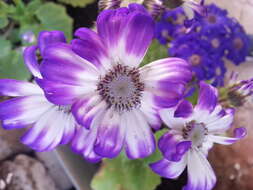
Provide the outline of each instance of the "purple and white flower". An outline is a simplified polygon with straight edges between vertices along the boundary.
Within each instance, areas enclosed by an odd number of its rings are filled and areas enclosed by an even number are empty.
[[[231,109],[223,109],[217,102],[217,89],[203,82],[200,82],[200,92],[197,105],[193,108],[192,104],[185,100],[182,101],[176,108],[164,109],[160,111],[160,115],[163,121],[171,130],[163,135],[159,141],[158,145],[164,157],[163,159],[150,165],[150,166],[154,172],[164,177],[173,179],[178,177],[184,170],[187,166],[188,178],[188,182],[184,188],[184,190],[211,190],[214,186],[216,182],[216,177],[206,157],[210,148],[216,143],[227,145],[234,143],[245,136],[246,132],[245,128],[236,128],[234,131],[234,137],[226,137],[222,135],[230,128],[233,118],[234,111]]]
[[[27,131],[21,139],[21,142],[38,151],[48,151],[54,149],[57,145],[70,143],[75,133],[76,127],[76,122],[70,110],[70,105],[66,105],[62,106],[53,104],[47,100],[42,89],[35,83],[10,79],[0,79],[0,95],[15,97],[0,103],[0,118],[3,128],[8,130],[28,127]],[[65,43],[65,38],[63,33],[59,31],[55,31],[47,32],[45,31],[40,33],[38,40],[38,45],[27,47],[24,52],[24,60],[27,67],[33,75],[39,81],[42,79],[36,54],[38,48],[42,58],[45,50],[48,45],[60,42]]]
[[[139,66],[153,38],[154,32],[154,22],[149,14],[147,14],[142,6],[136,4],[132,4],[127,8],[120,8],[116,10],[105,10],[98,16],[97,23],[97,29],[98,33],[86,28],[80,28],[74,34],[79,38],[72,41],[71,46],[63,43],[54,44],[44,50],[44,59],[41,65],[41,72],[44,79],[40,83],[45,92],[48,99],[56,104],[63,105],[73,104],[71,110],[77,121],[81,125],[89,129],[94,136],[90,141],[94,146],[94,152],[102,157],[112,158],[118,155],[121,150],[125,148],[127,156],[132,159],[145,157],[151,154],[155,149],[155,140],[152,132],[152,128],[156,130],[160,127],[161,121],[157,110],[161,108],[167,108],[175,106],[182,98],[184,93],[185,85],[191,78],[191,74],[190,65],[182,59],[176,58],[168,58],[155,61],[141,68]],[[76,138],[72,147],[82,154],[85,146],[78,143]],[[86,131],[85,134],[79,138],[82,142],[86,135]]]

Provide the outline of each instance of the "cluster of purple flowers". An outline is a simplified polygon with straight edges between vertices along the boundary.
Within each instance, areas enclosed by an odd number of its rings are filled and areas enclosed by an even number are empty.
[[[3,126],[6,130],[27,127],[27,131],[20,141],[38,151],[49,151],[62,144],[71,144],[72,149],[91,162],[97,162],[104,158],[113,158],[118,156],[123,149],[129,159],[143,158],[152,154],[156,149],[156,144],[153,132],[159,130],[163,121],[170,130],[162,136],[158,143],[164,159],[150,165],[151,169],[159,175],[170,178],[177,178],[187,166],[188,174],[188,182],[184,189],[191,190],[210,190],[214,187],[216,180],[214,173],[206,158],[209,150],[214,143],[231,144],[244,137],[246,132],[244,128],[235,129],[233,137],[225,137],[221,135],[231,127],[233,119],[234,109],[223,109],[217,101],[218,95],[217,89],[201,81],[198,103],[194,106],[189,102],[183,99],[186,85],[192,78],[191,65],[182,58],[167,58],[155,61],[142,67],[139,66],[154,36],[155,25],[153,19],[142,6],[135,4],[130,4],[128,8],[120,8],[116,10],[105,10],[97,18],[97,33],[87,28],[80,28],[75,33],[76,37],[69,45],[61,31],[41,32],[38,38],[38,44],[27,48],[24,52],[25,63],[35,79],[34,83],[9,79],[0,79],[0,95],[14,97],[0,103],[0,118]]]
[[[191,24],[190,28],[186,28],[187,18],[182,8],[178,8],[164,13],[161,19],[157,24],[156,29],[156,37],[162,44],[166,44],[170,43],[169,50],[169,54],[172,56],[176,56],[185,59],[191,63],[197,80],[211,80],[214,86],[222,86],[224,75],[226,72],[225,62],[231,62],[238,65],[244,61],[249,52],[250,42],[249,38],[245,33],[243,28],[235,19],[229,18],[226,10],[219,9],[216,5],[212,4],[206,6],[206,14],[204,17],[197,14]]]

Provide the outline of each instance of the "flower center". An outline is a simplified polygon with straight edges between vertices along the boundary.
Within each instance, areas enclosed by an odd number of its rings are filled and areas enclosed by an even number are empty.
[[[212,40],[211,43],[214,48],[218,48],[220,46],[220,42],[219,39],[216,38]]]
[[[201,56],[197,55],[198,54],[194,54],[189,58],[189,62],[194,66],[200,65],[201,63]]]
[[[240,38],[236,38],[233,40],[234,46],[235,48],[239,50],[243,48],[243,42]]]
[[[208,135],[208,131],[207,129],[203,123],[197,123],[194,121],[190,121],[192,122],[187,123],[185,127],[183,129],[183,138],[191,141],[193,146],[200,148],[205,141],[206,139],[207,133]]]
[[[217,21],[217,19],[215,15],[210,15],[207,17],[207,21],[212,24],[215,24]]]
[[[58,106],[58,110],[63,112],[67,114],[71,113],[71,106]]]
[[[144,85],[145,84],[140,81],[140,76],[139,72],[137,68],[129,68],[128,66],[124,66],[120,64],[118,64],[111,70],[102,78],[101,79],[97,86],[97,89],[100,95],[107,103],[109,107],[113,107],[115,110],[119,112],[128,111],[132,109],[137,107],[141,102],[142,91],[144,90]]]

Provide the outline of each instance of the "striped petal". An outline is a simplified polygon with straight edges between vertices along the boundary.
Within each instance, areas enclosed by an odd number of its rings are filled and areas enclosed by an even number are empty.
[[[143,158],[148,156],[152,154],[154,152],[155,148],[155,140],[152,132],[150,127],[145,119],[145,117],[141,112],[137,110],[134,110],[130,112],[131,113],[125,112],[123,116],[122,114],[123,119],[127,122],[122,123],[126,129],[125,146],[127,156],[131,159]]]
[[[50,103],[43,97],[45,96],[40,96],[34,95],[36,96],[30,96],[14,98],[0,103],[0,120],[2,120],[2,126],[6,129],[11,129],[24,127],[31,124],[35,123],[41,116],[42,115],[54,105]]]
[[[0,79],[0,95],[3,96],[12,96],[12,97],[17,96],[21,96],[38,95],[43,95],[43,92],[41,88],[37,85],[29,82],[16,80],[12,79]]]
[[[157,162],[150,164],[152,171],[163,177],[171,179],[174,179],[180,176],[183,172],[186,167],[186,157],[184,157],[181,161],[177,162],[168,161],[167,159],[163,159]]]

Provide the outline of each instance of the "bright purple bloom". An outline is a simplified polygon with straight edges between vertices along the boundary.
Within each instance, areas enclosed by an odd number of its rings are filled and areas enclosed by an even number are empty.
[[[182,59],[176,58],[169,58],[156,61],[141,68],[139,66],[151,41],[152,41],[154,32],[154,22],[150,16],[144,11],[142,7],[132,3],[128,8],[122,8],[115,10],[105,10],[98,16],[97,23],[97,29],[98,33],[86,28],[80,28],[74,34],[79,38],[72,41],[71,46],[63,43],[59,43],[46,48],[44,52],[44,60],[41,65],[41,72],[44,79],[41,84],[48,98],[56,104],[65,105],[73,104],[71,109],[78,123],[89,129],[92,134],[97,137],[90,140],[94,145],[94,151],[102,157],[107,157],[112,158],[118,155],[122,148],[125,148],[127,156],[132,159],[145,157],[151,154],[155,149],[155,140],[152,132],[152,128],[156,130],[160,128],[161,122],[157,110],[161,108],[166,108],[174,106],[181,100],[184,92],[185,85],[191,78],[191,74],[190,65]],[[82,154],[85,146],[75,140],[72,147]],[[84,133],[83,137],[79,136],[81,142],[86,135]]]
[[[180,17],[177,16],[180,9],[166,12],[161,19],[156,25],[156,37],[160,42],[162,44],[166,44],[171,41],[169,51],[169,55],[183,58],[192,64],[194,73],[196,77],[197,81],[204,80],[211,80],[213,86],[224,86],[224,76],[226,72],[224,61],[228,59],[237,65],[243,62],[249,53],[250,41],[248,37],[243,30],[242,26],[233,19],[229,18],[226,11],[217,7],[216,5],[212,4],[211,5],[205,6],[207,11],[205,16],[196,16],[196,20],[191,22],[191,30],[186,30],[182,23],[186,23],[186,15],[181,8]],[[183,18],[180,21],[181,24],[176,24],[179,18]],[[167,15],[172,15],[169,17],[164,17]]]
[[[2,125],[5,130],[27,127],[27,131],[21,139],[22,142],[32,148],[38,151],[48,151],[53,149],[60,144],[66,144],[71,141],[75,133],[76,127],[76,122],[70,110],[70,105],[66,105],[62,106],[53,104],[47,100],[42,89],[35,83],[28,82],[9,79],[0,79],[0,94],[5,96],[16,97],[0,103],[0,120],[2,120]],[[65,38],[63,33],[59,31],[54,31],[48,32],[44,31],[39,34],[38,42],[38,46],[32,46],[25,49],[24,54],[24,60],[27,67],[33,75],[39,81],[42,79],[36,54],[38,48],[42,57],[47,46],[60,42],[65,43]]]
[[[164,177],[173,179],[178,177],[184,170],[187,166],[188,178],[188,182],[184,188],[184,190],[211,190],[214,186],[216,182],[216,177],[206,157],[210,148],[216,143],[227,145],[231,144],[239,140],[245,136],[246,132],[245,128],[236,128],[234,131],[234,137],[226,137],[222,136],[230,127],[233,120],[234,109],[223,109],[217,102],[217,89],[203,82],[200,82],[200,91],[197,105],[194,107],[190,102],[183,100],[176,108],[164,109],[160,111],[160,115],[163,121],[171,130],[162,136],[158,144],[161,151],[164,157],[163,159],[150,165],[154,172]]]
[[[223,53],[224,49],[220,48],[221,49],[212,50],[211,44],[208,40],[200,39],[198,33],[191,33],[186,35],[181,36],[172,41],[171,47],[169,50],[169,54],[173,56],[180,57],[188,61],[192,65],[192,69],[197,80],[197,81],[204,80],[211,80],[213,85],[218,86],[223,86],[223,79],[226,72],[226,69],[222,60],[220,56]]]
[[[186,28],[184,24],[187,17],[186,16],[184,12],[182,7],[179,7],[172,10],[167,10],[162,14],[161,18],[156,24],[155,33],[155,37],[159,40],[161,44],[166,44],[172,40],[174,38],[175,38],[180,35],[185,34],[186,30]]]

